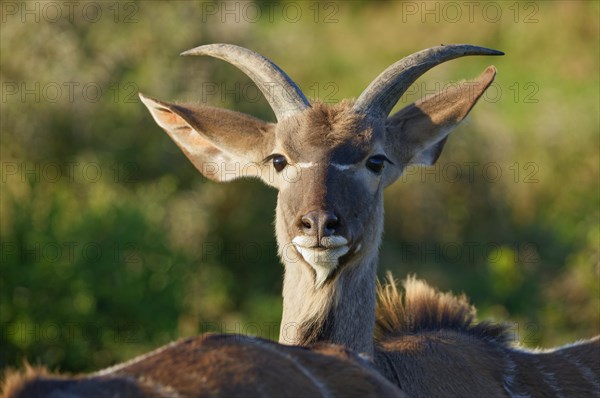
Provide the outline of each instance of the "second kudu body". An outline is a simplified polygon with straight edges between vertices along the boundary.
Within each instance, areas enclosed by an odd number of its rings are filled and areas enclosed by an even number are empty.
[[[468,305],[412,289],[414,298],[422,295],[421,319],[413,330],[405,325],[412,322],[399,316],[401,297],[397,296],[379,307],[380,342],[374,343],[377,257],[383,228],[383,189],[398,179],[405,167],[416,164],[432,165],[437,159],[451,130],[462,121],[495,77],[495,67],[488,67],[476,81],[460,83],[445,91],[416,102],[389,117],[389,113],[402,95],[419,76],[440,63],[467,55],[501,55],[498,51],[467,45],[440,46],[413,54],[390,66],[371,83],[355,102],[345,101],[335,105],[309,102],[288,76],[269,60],[249,50],[231,45],[216,44],[195,48],[182,55],[207,55],[225,60],[245,72],[265,95],[277,118],[278,123],[268,123],[240,113],[203,106],[169,104],[140,95],[155,119],[206,177],[216,181],[227,181],[241,177],[257,177],[279,190],[276,212],[276,233],[279,251],[285,267],[280,343],[306,345],[324,341],[341,344],[357,352],[373,356],[381,372],[410,394],[491,395],[526,394],[549,390],[559,393],[564,386],[546,375],[567,380],[565,393],[597,391],[600,364],[590,356],[598,353],[598,338],[548,354],[559,365],[546,370],[540,365],[541,355],[512,349],[506,342],[506,330],[489,325],[472,326],[472,311]],[[429,327],[435,331],[450,329],[449,333],[426,335]],[[404,334],[419,333],[417,338],[406,340]],[[486,368],[485,375],[477,379],[472,375]],[[535,368],[539,375],[522,376]]]

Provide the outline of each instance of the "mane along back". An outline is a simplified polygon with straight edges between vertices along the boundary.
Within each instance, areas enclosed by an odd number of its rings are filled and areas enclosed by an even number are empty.
[[[476,323],[476,309],[469,302],[464,294],[457,296],[450,292],[444,293],[440,292],[428,285],[425,281],[418,279],[413,275],[409,275],[402,283],[404,290],[399,290],[396,281],[389,271],[384,285],[378,281],[377,288],[377,302],[375,337],[377,341],[381,341],[388,337],[395,337],[427,331],[448,330],[464,333],[483,339],[490,340],[507,345],[512,340],[507,325],[488,322]]]

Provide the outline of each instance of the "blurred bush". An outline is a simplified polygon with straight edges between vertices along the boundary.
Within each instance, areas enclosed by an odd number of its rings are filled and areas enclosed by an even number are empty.
[[[243,74],[223,61],[177,57],[179,52],[204,43],[229,42],[252,48],[277,62],[311,96],[331,102],[358,95],[378,73],[404,55],[439,43],[467,42],[505,50],[505,58],[471,58],[454,61],[429,72],[399,101],[398,109],[451,81],[475,76],[492,62],[499,68],[498,80],[464,125],[455,132],[436,167],[408,170],[406,176],[386,192],[386,229],[379,272],[392,269],[397,277],[414,272],[441,289],[467,293],[484,317],[514,321],[516,337],[527,346],[558,344],[599,333],[599,195],[598,2],[476,3],[471,13],[461,3],[383,2],[227,2],[76,2],[71,11],[59,2],[3,2],[0,34],[2,101],[1,127],[2,189],[1,194],[0,367],[19,366],[24,359],[71,371],[88,371],[133,357],[178,337],[210,331],[258,334],[276,340],[281,309],[281,266],[276,256],[272,225],[276,193],[252,180],[219,185],[203,179],[155,123],[136,97],[138,91],[166,100],[210,103],[273,120],[272,112]]]

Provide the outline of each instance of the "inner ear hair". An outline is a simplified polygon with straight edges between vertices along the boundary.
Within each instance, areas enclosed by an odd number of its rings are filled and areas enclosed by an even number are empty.
[[[417,101],[388,118],[386,125],[386,145],[392,148],[393,156],[403,163],[420,164],[433,164],[439,157],[448,135],[467,115],[493,81],[496,74],[496,68],[490,65],[479,77],[471,81],[464,81],[451,85],[446,89]]]

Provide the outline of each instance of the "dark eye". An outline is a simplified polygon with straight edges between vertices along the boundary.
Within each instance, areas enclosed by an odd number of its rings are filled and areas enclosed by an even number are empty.
[[[266,159],[268,162],[269,160],[272,162],[273,166],[277,172],[281,172],[287,165],[287,160],[283,155],[277,154],[273,154]]]
[[[385,163],[386,161],[390,162],[389,161],[385,156],[381,155],[378,155],[371,157],[367,160],[366,165],[367,168],[373,172],[377,174],[382,173],[380,172],[384,169]]]

